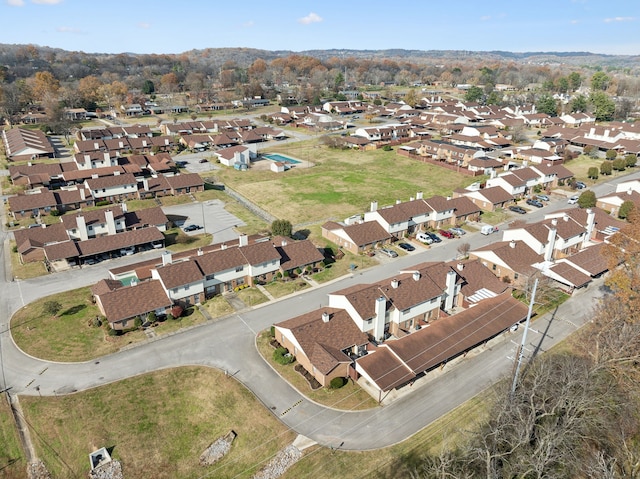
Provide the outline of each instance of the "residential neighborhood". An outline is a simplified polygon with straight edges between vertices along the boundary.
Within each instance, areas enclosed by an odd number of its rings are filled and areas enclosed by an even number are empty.
[[[640,135],[635,64],[616,57],[606,69],[585,55],[420,52],[323,50],[304,52],[206,48],[175,54],[95,54],[0,44],[0,99],[3,293],[0,298],[0,394],[8,401],[0,409],[0,435],[7,439],[8,453],[0,452],[0,465],[18,478],[13,462],[47,471],[32,478],[84,476],[88,456],[91,475],[124,464],[126,477],[336,477],[338,464],[354,463],[339,473],[421,478],[418,466],[458,464],[444,475],[457,478],[468,467],[472,478],[481,468],[469,444],[488,456],[485,472],[492,477],[527,477],[518,455],[543,441],[544,430],[566,431],[557,417],[573,418],[566,395],[540,387],[565,388],[611,404],[610,417],[594,419],[589,428],[611,423],[609,437],[574,424],[575,469],[597,477],[629,477],[617,448],[621,397],[635,418],[635,373],[627,363],[635,356],[635,298],[632,283],[640,202]],[[502,456],[476,439],[480,422],[487,432],[524,430],[520,418],[529,416],[527,441]],[[564,452],[535,470],[536,477],[558,476],[570,454]],[[628,421],[630,444],[640,437],[640,428]],[[542,399],[560,396],[556,415]],[[323,23],[315,13],[297,23]],[[129,420],[131,435],[114,432]],[[90,391],[91,405],[74,402]],[[583,437],[595,455],[587,461]],[[445,449],[444,436],[461,443]],[[76,414],[87,424],[77,430]],[[56,455],[45,444],[59,444]],[[508,416],[516,426],[500,424]]]

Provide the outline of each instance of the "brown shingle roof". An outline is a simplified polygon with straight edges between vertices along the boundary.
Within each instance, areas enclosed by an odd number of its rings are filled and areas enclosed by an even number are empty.
[[[591,277],[583,273],[567,262],[560,262],[548,268],[554,273],[564,280],[567,283],[578,288],[585,285],[591,281]]]
[[[203,280],[203,274],[196,261],[187,260],[173,263],[159,267],[156,269],[166,289],[170,289],[197,282]]]
[[[276,249],[280,255],[280,266],[283,271],[289,271],[298,268],[303,268],[306,266],[323,261],[324,256],[310,240],[306,240],[294,242],[288,240],[285,245],[276,245]]]
[[[326,375],[340,363],[352,361],[341,351],[351,347],[367,344],[369,339],[366,334],[359,330],[345,310],[326,307],[276,324],[276,327],[290,330],[311,362],[321,373]],[[324,323],[322,316],[325,312],[329,314],[329,321]]]
[[[169,184],[172,189],[178,189],[190,187],[202,187],[204,183],[202,179],[198,174],[194,173],[190,173],[186,174],[182,174],[173,176],[166,177],[166,180]]]
[[[354,244],[360,247],[378,242],[383,242],[389,240],[391,236],[377,221],[368,221],[358,224],[350,225],[344,227],[344,231]]]
[[[15,213],[40,208],[50,207],[52,208],[56,206],[56,199],[52,191],[45,188],[41,188],[39,193],[29,194],[23,194],[9,197],[8,200],[11,211]]]
[[[566,258],[564,260],[588,272],[591,276],[595,277],[605,272],[609,269],[609,264],[603,250],[605,245],[604,243],[600,243],[600,244],[592,246]]]
[[[241,252],[244,256],[247,262],[246,264],[253,265],[258,265],[262,263],[266,263],[280,260],[280,256],[273,244],[269,242],[261,243],[250,244],[239,248]]]
[[[164,309],[171,306],[171,301],[167,296],[160,282],[152,281],[143,282],[133,286],[125,287],[100,295],[100,299],[106,317],[109,322],[114,322],[144,314],[160,309]]]

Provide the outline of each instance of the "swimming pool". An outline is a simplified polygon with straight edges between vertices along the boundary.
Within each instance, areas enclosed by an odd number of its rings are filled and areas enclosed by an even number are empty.
[[[280,162],[290,164],[299,164],[302,162],[301,161],[279,154],[267,154],[261,155],[265,158],[272,161]]]

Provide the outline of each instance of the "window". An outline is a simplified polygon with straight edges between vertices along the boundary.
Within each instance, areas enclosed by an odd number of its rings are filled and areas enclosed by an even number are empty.
[[[519,277],[518,273],[514,273],[514,280],[517,280]]]
[[[492,266],[492,270],[495,271],[496,269],[496,264],[493,264]]]
[[[237,272],[242,272],[244,268],[242,265],[241,266],[237,266],[235,270]]]

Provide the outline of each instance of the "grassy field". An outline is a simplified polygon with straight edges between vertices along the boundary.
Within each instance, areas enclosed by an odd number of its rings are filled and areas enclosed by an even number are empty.
[[[122,462],[124,475],[129,479],[163,478],[172,479],[205,477],[226,478],[249,478],[281,448],[291,443],[295,436],[254,398],[252,394],[238,383],[217,371],[205,368],[189,367],[157,372],[69,396],[52,398],[24,397],[21,402],[25,415],[35,431],[32,435],[38,455],[42,458],[54,477],[86,477],[88,470],[88,453],[100,447],[113,448],[112,456]],[[218,464],[202,468],[197,460],[209,444],[233,429],[238,435],[229,454]]]
[[[393,204],[397,198],[405,201],[422,190],[426,198],[433,195],[449,195],[455,188],[467,185],[478,179],[459,175],[454,172],[399,156],[393,151],[376,150],[368,152],[332,149],[318,144],[317,139],[275,148],[271,151],[283,153],[315,164],[310,168],[296,167],[282,174],[257,169],[241,172],[230,169],[216,170],[216,179],[228,185],[275,216],[289,220],[294,224],[323,221],[329,218],[340,219],[368,210],[371,201],[377,200],[380,206]]]
[[[4,394],[0,395],[0,477],[7,479],[19,479],[24,477],[27,464],[22,450],[9,404],[8,403]]]

